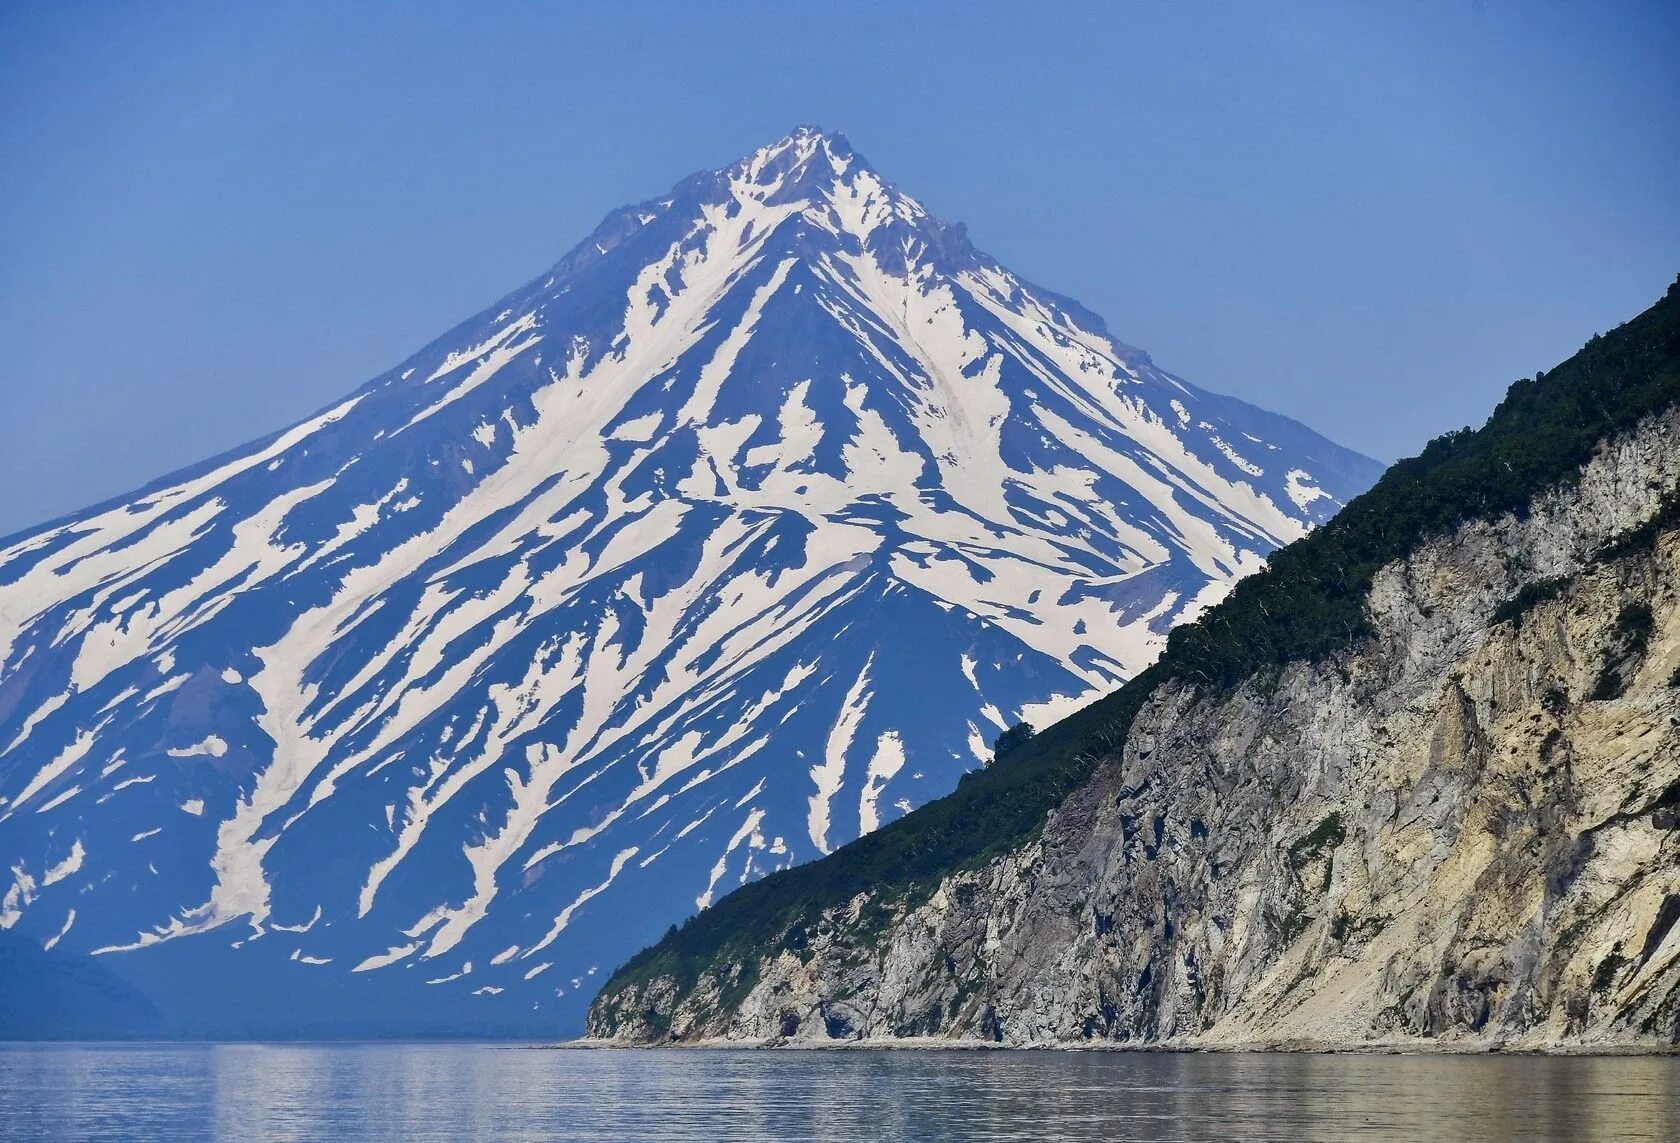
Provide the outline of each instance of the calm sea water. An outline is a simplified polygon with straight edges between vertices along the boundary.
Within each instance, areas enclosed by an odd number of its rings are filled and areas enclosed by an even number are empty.
[[[959,1052],[565,1051],[493,1045],[0,1045],[0,1139],[33,1139],[789,1140],[1015,1141],[1020,1140],[1591,1140],[1680,1139],[1680,1060]]]

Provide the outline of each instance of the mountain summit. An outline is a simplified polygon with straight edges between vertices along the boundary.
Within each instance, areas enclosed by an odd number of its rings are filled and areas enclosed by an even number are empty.
[[[839,135],[803,128],[726,168],[689,177],[664,196],[617,211],[547,272],[333,406],[288,429],[111,502],[0,543],[0,856],[10,870],[0,927],[136,984],[184,1031],[249,1034],[561,1032],[578,1028],[596,975],[736,885],[834,848],[951,789],[1001,731],[1111,690],[1155,659],[1171,626],[1194,616],[1377,477],[1378,466],[1285,419],[1187,385],[1108,336],[1097,317],[1009,272],[872,170]]]

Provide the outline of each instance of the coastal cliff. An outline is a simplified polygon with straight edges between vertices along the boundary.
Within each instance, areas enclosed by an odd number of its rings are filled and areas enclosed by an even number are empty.
[[[1047,738],[1021,774],[1064,774],[1033,825],[949,849],[932,872],[910,866],[944,834],[906,819],[896,846],[909,857],[906,876],[847,881],[846,862],[868,865],[868,846],[742,889],[734,914],[700,918],[620,969],[591,1008],[590,1035],[619,1042],[829,1042],[912,1037],[1005,1044],[1317,1047],[1419,1046],[1559,1050],[1671,1048],[1680,1040],[1680,409],[1675,408],[1678,286],[1660,304],[1543,378],[1521,383],[1480,433],[1457,434],[1388,478],[1170,645],[1162,664]],[[1500,496],[1470,488],[1502,464],[1516,475]],[[1417,524],[1405,495],[1439,498],[1443,507]],[[983,836],[992,816],[945,809]]]

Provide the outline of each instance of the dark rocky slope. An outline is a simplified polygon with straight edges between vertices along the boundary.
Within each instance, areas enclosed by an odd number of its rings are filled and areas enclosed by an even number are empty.
[[[1227,1045],[1673,1046],[1680,1030],[1680,497],[1680,283],[1657,305],[1543,377],[1517,384],[1484,428],[1440,439],[1180,634],[1155,669],[962,784],[956,793],[813,865],[774,876],[737,892],[620,969],[591,1009],[591,1034],[627,1042],[938,1037],[1019,1044],[1104,1042]]]

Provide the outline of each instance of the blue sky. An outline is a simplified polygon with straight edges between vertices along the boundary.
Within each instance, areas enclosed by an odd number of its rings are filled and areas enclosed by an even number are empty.
[[[1104,314],[1114,332],[1194,382],[1296,416],[1344,443],[1385,459],[1414,452],[1433,434],[1483,419],[1510,380],[1549,366],[1655,299],[1680,270],[1680,11],[1675,3],[1137,4],[290,4],[66,3],[0,3],[0,481],[0,534],[69,511],[279,427],[343,394],[556,260],[613,207],[658,194],[690,170],[720,166],[806,121],[845,132],[874,165],[1015,270]]]

